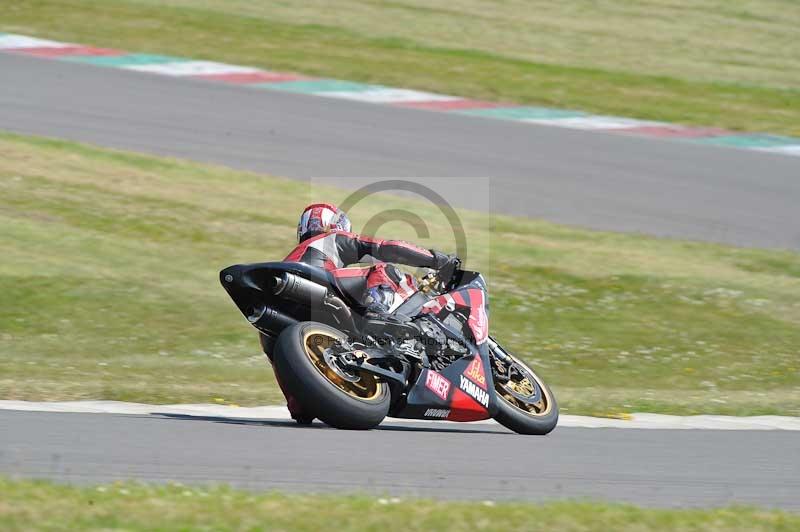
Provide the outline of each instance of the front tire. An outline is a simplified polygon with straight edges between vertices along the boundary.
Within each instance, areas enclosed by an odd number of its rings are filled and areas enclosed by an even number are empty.
[[[286,328],[279,336],[273,350],[273,365],[279,380],[301,406],[302,410],[331,426],[342,429],[363,430],[374,428],[385,418],[389,409],[391,396],[387,385],[369,373],[351,374],[331,362],[329,349],[335,348],[337,341],[347,340],[343,333],[329,326],[315,322],[302,322]]]
[[[528,366],[518,358],[504,351],[506,355],[512,359],[516,370],[515,375],[516,381],[510,380],[507,384],[495,379],[495,386],[498,409],[494,419],[511,430],[520,434],[533,435],[545,435],[551,432],[557,425],[559,414],[558,404],[552,392],[540,377]],[[525,401],[526,392],[530,394],[531,400]],[[497,349],[502,349],[498,344]]]

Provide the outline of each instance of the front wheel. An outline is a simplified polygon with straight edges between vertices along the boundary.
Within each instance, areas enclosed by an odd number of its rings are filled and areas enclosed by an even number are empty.
[[[338,364],[337,352],[341,352],[340,343],[347,339],[343,333],[324,324],[313,322],[302,322],[286,328],[279,336],[273,351],[274,368],[278,378],[287,391],[300,405],[303,411],[313,415],[327,424],[337,428],[362,430],[376,427],[388,413],[391,398],[388,386],[367,372],[355,373]]]
[[[501,350],[504,359],[511,363],[499,361],[500,357],[495,357],[495,388],[498,400],[498,410],[494,420],[517,433],[531,435],[546,435],[557,426],[559,411],[555,397],[547,385],[532,369],[516,357],[508,353],[497,344],[494,350]]]

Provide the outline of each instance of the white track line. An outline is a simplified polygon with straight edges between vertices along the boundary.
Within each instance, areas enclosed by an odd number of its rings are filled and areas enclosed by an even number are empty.
[[[779,153],[787,155],[800,156],[800,144],[796,145],[790,145],[759,148],[754,149],[774,153]]]
[[[314,94],[321,96],[359,101],[369,103],[383,104],[390,103],[448,101],[459,100],[459,97],[443,95],[426,92],[407,89],[398,89],[386,87],[375,87],[377,88],[360,91],[322,91]]]
[[[555,118],[539,118],[523,119],[520,121],[531,123],[556,126],[575,129],[592,130],[603,130],[626,129],[641,127],[667,126],[672,125],[661,122],[647,121],[617,117],[601,116],[585,116],[581,117]]]
[[[76,46],[73,44],[60,42],[13,34],[0,35],[0,50],[9,50],[31,48],[62,48]]]
[[[157,64],[134,65],[121,67],[125,69],[171,76],[188,76],[220,74],[256,73],[261,71],[257,68],[240,66],[208,61],[176,61],[176,62]]]
[[[111,401],[33,402],[23,401],[0,400],[0,410],[51,412],[122,414],[133,415],[147,415],[160,414],[219,417],[238,419],[290,420],[287,408],[280,406],[241,407],[213,404],[191,404],[157,405]],[[781,416],[765,416],[741,417],[710,415],[686,416],[677,416],[643,413],[630,414],[630,419],[615,419],[568,415],[560,415],[559,427],[606,428],[660,429],[763,430],[787,430],[800,431],[800,418]],[[432,423],[453,426],[451,422],[410,420],[390,418],[385,423]],[[466,424],[491,424],[495,422],[490,419]]]

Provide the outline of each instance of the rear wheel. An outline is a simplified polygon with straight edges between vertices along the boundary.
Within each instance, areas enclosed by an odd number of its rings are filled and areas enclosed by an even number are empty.
[[[273,351],[273,362],[276,373],[282,384],[301,406],[303,411],[336,428],[349,429],[369,429],[378,425],[388,413],[390,402],[390,393],[387,385],[371,374],[365,372],[355,373],[341,365],[336,352],[341,351],[340,342],[346,340],[345,334],[331,327],[317,322],[302,322],[286,328],[278,338]]]
[[[498,375],[494,377],[496,391],[498,399],[498,409],[495,419],[504,426],[520,434],[539,435],[549,434],[557,425],[559,412],[556,400],[550,389],[538,375],[527,365],[519,359],[506,352],[499,345],[495,348],[501,350],[505,357],[510,363],[499,362],[495,372],[502,373],[503,379]],[[499,372],[499,367],[505,371]]]

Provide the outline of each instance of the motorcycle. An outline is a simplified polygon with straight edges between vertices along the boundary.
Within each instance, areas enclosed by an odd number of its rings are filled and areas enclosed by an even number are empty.
[[[307,425],[315,418],[340,429],[371,429],[386,417],[445,420],[463,422],[493,418],[516,433],[542,435],[552,432],[558,421],[558,403],[547,385],[526,363],[503,348],[488,332],[488,301],[486,284],[481,273],[461,269],[460,263],[439,274],[432,272],[403,287],[405,297],[387,316],[373,317],[360,301],[365,290],[368,268],[344,268],[330,271],[298,262],[270,262],[229,266],[220,272],[221,284],[250,324],[258,330],[261,346],[273,366],[281,388],[298,402],[304,415],[296,420]]]

